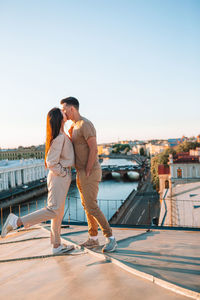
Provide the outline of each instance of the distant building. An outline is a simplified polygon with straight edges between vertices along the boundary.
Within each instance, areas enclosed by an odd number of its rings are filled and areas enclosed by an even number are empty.
[[[180,153],[173,157],[172,154],[169,156],[169,160],[170,172],[172,184],[176,185],[177,184],[189,182],[200,181],[200,156],[195,156],[191,155],[188,153]]]
[[[98,151],[98,155],[102,155],[103,153],[103,146],[102,145],[98,145],[97,147]]]
[[[142,149],[144,149],[144,153],[146,153],[146,144],[140,144],[142,143],[138,144],[135,144],[132,148],[131,153],[134,154],[140,154],[140,149],[144,148]]]
[[[118,142],[121,144],[129,144],[129,141],[127,140],[123,141]]]
[[[134,145],[131,150],[131,153],[134,154],[138,154],[139,153],[139,149],[138,149],[137,145]]]
[[[175,147],[181,143],[182,139],[180,138],[176,138],[178,139],[169,139],[167,140],[169,144],[169,147]]]
[[[168,187],[173,187],[174,186],[178,184],[181,184],[191,182],[200,181],[200,156],[195,156],[188,153],[179,153],[173,157],[171,153],[169,156],[169,166],[159,165],[158,170],[159,178],[160,194],[162,195],[164,189],[167,188],[166,185],[167,185],[166,181],[168,181]]]
[[[190,156],[200,156],[200,148],[198,147],[195,149],[191,149],[189,152]]]
[[[195,226],[199,217],[195,219],[195,214],[194,206],[192,201],[199,199],[199,195],[197,193],[197,187],[200,191],[200,156],[196,155],[190,155],[190,153],[180,153],[173,157],[170,153],[168,166],[159,165],[158,170],[159,177],[161,208],[159,225],[167,225],[172,226],[176,225],[181,226]],[[198,196],[195,198],[192,196]],[[195,150],[198,151],[198,148]]]
[[[165,149],[169,148],[169,143],[166,141],[160,141],[156,142],[151,142],[147,144],[146,145],[146,152],[148,156],[154,156],[164,151]]]
[[[16,149],[0,149],[0,160],[7,160],[5,159],[12,160],[24,159],[33,158],[40,159],[44,158],[45,152],[45,146],[43,145],[39,145],[41,146],[22,147],[21,146]]]
[[[2,161],[0,163],[0,191],[5,190],[19,186],[45,177],[47,174],[47,172],[44,165],[44,160],[42,159],[30,159],[26,160]]]
[[[160,195],[162,196],[164,190],[167,189],[171,188],[170,174],[170,170],[169,166],[161,165],[159,165],[158,168],[159,179]]]
[[[112,147],[107,147],[100,145],[98,147],[98,155],[109,155],[112,151]]]

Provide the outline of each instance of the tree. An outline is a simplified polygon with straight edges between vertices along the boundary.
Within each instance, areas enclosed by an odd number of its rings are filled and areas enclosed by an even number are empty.
[[[189,152],[190,149],[197,149],[195,148],[200,147],[200,143],[196,142],[192,142],[184,141],[184,142],[180,144],[175,148],[177,153],[184,152]]]
[[[159,188],[159,181],[158,170],[158,166],[161,164],[168,165],[169,158],[169,154],[175,155],[176,153],[176,151],[172,148],[168,148],[161,153],[157,155],[151,159],[151,174],[153,185],[154,188],[158,190]]]
[[[139,151],[141,156],[144,156],[145,154],[144,148],[142,146],[142,149],[141,147]]]
[[[112,153],[121,153],[123,150],[126,154],[131,148],[129,144],[116,144],[111,148],[113,148]]]

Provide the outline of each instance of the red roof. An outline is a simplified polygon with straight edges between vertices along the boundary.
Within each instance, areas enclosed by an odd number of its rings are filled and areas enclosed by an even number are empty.
[[[158,173],[159,175],[170,174],[170,171],[169,166],[163,165],[159,165],[158,168]]]
[[[173,163],[199,163],[199,157],[197,156],[189,155],[189,153],[187,152],[183,153],[179,153],[176,155],[174,155],[173,159]]]

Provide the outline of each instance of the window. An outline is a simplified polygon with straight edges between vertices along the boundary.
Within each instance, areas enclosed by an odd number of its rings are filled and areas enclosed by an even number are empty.
[[[178,168],[180,169],[177,169],[177,178],[182,178],[182,169]]]
[[[167,179],[165,182],[165,189],[168,189],[169,187],[169,181]]]
[[[193,165],[192,170],[192,175],[191,173],[192,176],[190,177],[195,178],[196,178],[196,169]]]

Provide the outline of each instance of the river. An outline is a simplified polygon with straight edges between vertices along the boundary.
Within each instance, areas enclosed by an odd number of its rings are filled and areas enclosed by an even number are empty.
[[[122,180],[118,181],[111,179],[100,182],[99,188],[98,199],[99,205],[108,220],[112,217],[112,216],[132,191],[133,189],[137,189],[138,182],[131,182]],[[70,187],[67,197],[65,208],[65,214],[63,219],[66,221],[70,219],[72,221],[85,221],[85,216],[84,211],[82,207],[80,198],[78,190],[76,186],[75,182],[73,182]],[[42,208],[46,204],[47,194],[33,199],[28,202],[21,205],[21,209],[20,211],[21,215],[27,214],[28,210],[32,212],[36,209]],[[116,165],[120,166],[125,165],[137,165],[134,161],[123,159],[104,159],[101,165]],[[18,214],[18,206],[13,207],[13,212]]]

